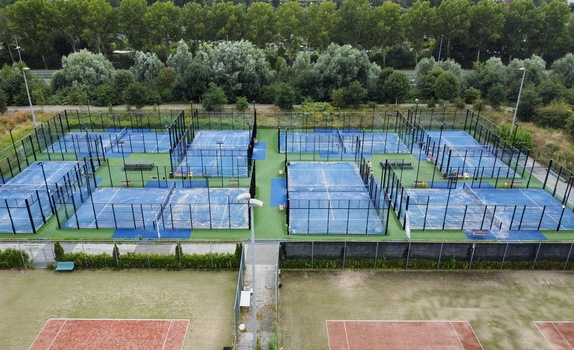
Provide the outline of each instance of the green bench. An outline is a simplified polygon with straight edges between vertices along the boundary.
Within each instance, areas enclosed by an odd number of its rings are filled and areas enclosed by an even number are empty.
[[[64,261],[60,262],[57,262],[56,265],[56,271],[72,271],[74,270],[75,264],[73,261]]]

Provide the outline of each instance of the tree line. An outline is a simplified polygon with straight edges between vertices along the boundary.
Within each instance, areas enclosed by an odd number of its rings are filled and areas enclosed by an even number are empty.
[[[175,50],[180,39],[186,41],[194,53],[202,42],[250,40],[257,48],[276,49],[290,64],[302,49],[323,53],[330,44],[349,45],[367,52],[370,60],[382,67],[392,67],[396,69],[414,68],[421,58],[433,57],[439,60],[452,59],[469,69],[475,61],[483,62],[492,57],[499,57],[507,64],[515,58],[524,59],[536,55],[550,63],[570,52],[574,52],[574,23],[573,6],[562,0],[545,1],[513,0],[508,4],[489,0],[449,0],[384,2],[364,0],[329,0],[307,5],[297,1],[285,2],[276,1],[247,3],[202,1],[190,2],[179,0],[160,2],[141,0],[108,1],[104,0],[19,0],[0,9],[0,64],[17,62],[20,55],[32,68],[60,68],[62,57],[83,49],[102,54],[112,59],[114,50],[153,52],[164,62]],[[113,62],[118,68],[123,66],[119,59]]]

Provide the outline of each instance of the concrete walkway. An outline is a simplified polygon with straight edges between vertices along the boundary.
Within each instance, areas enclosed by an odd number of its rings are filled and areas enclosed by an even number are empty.
[[[268,349],[268,343],[275,331],[277,318],[276,309],[276,297],[279,241],[255,241],[255,276],[256,280],[255,287],[257,315],[257,335],[262,349]],[[254,327],[253,312],[253,302],[251,302],[251,306],[247,309],[241,311],[239,324],[244,324],[246,328],[244,332],[239,333],[237,345],[237,349],[249,350],[254,350],[253,343],[253,331]],[[253,252],[251,242],[245,242],[246,249],[244,289],[252,287],[252,272]]]

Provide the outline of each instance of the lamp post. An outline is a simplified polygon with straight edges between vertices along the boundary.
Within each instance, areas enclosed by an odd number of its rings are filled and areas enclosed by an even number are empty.
[[[237,198],[238,201],[247,201],[250,211],[250,221],[251,235],[252,257],[252,284],[253,306],[253,349],[257,349],[257,321],[256,298],[256,276],[255,267],[256,265],[255,260],[256,256],[255,249],[254,217],[254,207],[262,207],[263,202],[254,198],[253,199],[249,193],[242,193]]]
[[[18,52],[19,59],[20,63],[22,61],[21,54],[20,52],[21,48],[18,43],[17,37],[15,34],[14,36],[16,44],[16,49]]]
[[[526,67],[520,67],[518,70],[523,72],[522,78],[521,82],[518,96],[514,113],[510,130],[509,136],[512,136],[518,109],[522,90],[525,78],[525,74],[527,69]]]
[[[28,83],[27,85],[26,71],[30,71],[28,67],[23,67],[22,69],[24,78],[27,95],[29,102],[30,107],[32,115],[34,129],[37,126],[36,121],[34,111],[32,104],[31,96],[29,90]]]

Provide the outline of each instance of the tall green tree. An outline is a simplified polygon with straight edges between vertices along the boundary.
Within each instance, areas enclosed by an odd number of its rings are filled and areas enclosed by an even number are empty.
[[[207,17],[208,12],[208,8],[201,5],[195,2],[191,2],[184,5],[181,16],[182,20],[182,26],[184,30],[184,38],[189,41],[194,41],[205,40],[207,37],[207,30],[205,22]]]
[[[91,49],[98,53],[106,53],[110,47],[113,41],[117,40],[117,36],[119,27],[118,22],[118,9],[114,9],[106,0],[89,0],[88,6],[86,10],[85,19],[86,26],[84,28],[83,39],[87,41]]]
[[[50,3],[45,0],[21,0],[13,4],[8,12],[9,27],[13,33],[17,33],[19,44],[22,48],[22,52],[27,55],[38,55],[42,59],[45,68],[48,68],[47,61],[47,56],[53,52],[52,41],[54,34],[52,30],[53,26],[53,9]]]
[[[223,41],[234,40],[239,40],[246,34],[246,15],[243,5],[235,5],[231,2],[219,2],[212,5],[209,9],[207,17],[207,32],[208,30],[207,38],[211,40],[219,40]]]
[[[481,0],[475,5],[470,7],[469,11],[470,23],[469,33],[472,33],[472,37],[468,38],[468,43],[473,45],[477,52],[476,61],[480,61],[480,55],[482,50],[493,50],[495,44],[501,35],[504,25],[507,8],[506,4],[502,3],[497,3],[490,0]]]
[[[544,2],[537,10],[537,19],[540,27],[534,38],[532,38],[536,50],[532,52],[543,58],[547,55],[555,55],[557,57],[568,52],[565,48],[568,38],[568,34],[567,27],[569,19],[571,15],[571,11],[566,2],[556,0],[552,0],[550,3]]]
[[[574,87],[574,54],[568,52],[568,54],[555,61],[552,65],[552,73],[555,78],[559,81],[567,88]]]
[[[333,40],[337,35],[337,30],[340,18],[337,14],[336,4],[331,0],[321,1],[320,4],[312,3],[307,9],[307,18],[305,30],[305,35],[310,46],[315,48],[321,53]]]
[[[165,60],[169,55],[169,50],[171,42],[178,41],[181,37],[180,14],[180,8],[176,7],[172,2],[156,2],[151,6],[150,6],[144,18],[144,23],[150,28],[154,28],[151,32],[151,37],[152,41],[157,43],[161,42],[164,46],[165,50]]]
[[[452,41],[463,42],[470,27],[471,26],[470,17],[468,16],[470,4],[467,0],[443,0],[437,9],[436,14],[436,18],[437,22],[436,27],[436,33],[437,37],[443,35],[445,40],[444,46],[445,46],[446,55],[440,58],[450,58],[450,49]]]
[[[291,60],[293,56],[297,54],[302,38],[304,27],[304,11],[301,5],[297,2],[286,2],[281,5],[277,11],[278,20],[276,26],[279,39],[286,47],[288,55],[288,59]]]
[[[120,17],[120,28],[122,32],[126,37],[130,48],[136,50],[143,50],[147,49],[147,46],[150,39],[150,28],[146,25],[145,18],[148,8],[146,0],[122,0],[119,9]]]
[[[88,0],[57,0],[53,2],[54,12],[53,22],[59,33],[66,41],[71,48],[73,52],[76,52],[81,41],[85,25],[84,16],[85,11],[88,6]],[[69,20],[73,18],[75,20]]]
[[[370,33],[372,14],[371,6],[369,0],[345,0],[337,13],[339,18],[339,36],[340,41],[351,45],[355,47],[359,47],[366,48],[370,47]]]
[[[115,71],[111,63],[101,54],[96,54],[84,49],[62,58],[62,68],[61,72],[65,78],[67,87],[75,84],[88,86],[89,88],[93,89],[102,84],[112,84],[114,79]]]
[[[531,0],[514,0],[510,2],[503,31],[505,35],[501,38],[502,46],[502,53],[507,56],[509,62],[514,58],[527,57],[539,29],[539,25],[536,12],[537,12],[535,5]]]
[[[435,9],[430,7],[430,2],[417,0],[401,17],[402,26],[405,30],[406,38],[415,52],[415,66],[418,62],[419,56],[421,50],[426,43],[425,38],[428,40],[428,36],[432,31],[432,24],[435,23]]]
[[[404,29],[401,25],[400,20],[400,6],[392,2],[386,2],[383,4],[375,8],[373,14],[373,45],[380,47],[383,55],[383,63],[386,67],[386,56],[388,48],[402,42],[404,38]]]
[[[275,13],[275,9],[269,4],[265,2],[255,2],[247,10],[246,20],[249,26],[247,34],[247,38],[253,42],[257,47],[261,48],[265,46],[265,45],[274,41],[275,29],[275,24],[277,20],[277,17]]]

